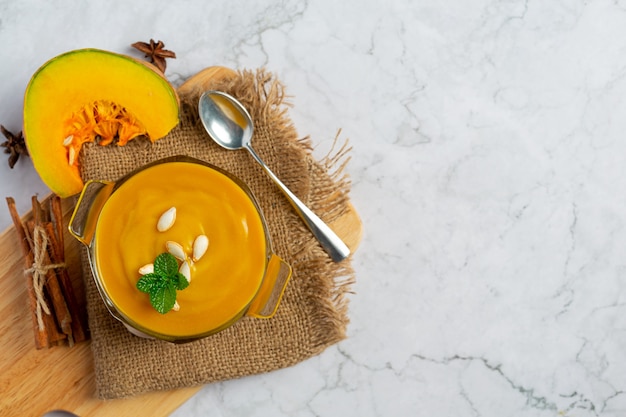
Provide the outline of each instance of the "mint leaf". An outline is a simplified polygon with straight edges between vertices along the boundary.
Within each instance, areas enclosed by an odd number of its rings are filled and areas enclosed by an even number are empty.
[[[179,272],[177,272],[176,276],[177,280],[175,285],[177,290],[183,290],[188,287],[189,283],[187,280],[184,275]]]
[[[170,311],[174,305],[176,300],[176,290],[174,286],[170,284],[160,285],[152,291],[150,293],[150,301],[152,305],[159,313],[164,314]]]
[[[155,258],[154,265],[154,272],[144,275],[138,280],[136,285],[139,290],[149,294],[150,303],[159,313],[164,314],[170,311],[176,303],[176,291],[185,289],[190,284],[182,274],[178,272],[178,262],[174,256],[169,253],[162,253]]]
[[[136,285],[139,290],[146,293],[150,293],[153,287],[157,284],[160,279],[159,275],[154,273],[150,273],[142,276],[139,280]]]
[[[158,255],[154,263],[154,272],[162,276],[170,276],[175,275],[178,271],[178,263],[176,259],[172,254],[168,253],[163,253]]]

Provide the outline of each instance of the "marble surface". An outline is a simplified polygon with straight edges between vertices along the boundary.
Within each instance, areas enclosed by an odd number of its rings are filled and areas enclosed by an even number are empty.
[[[364,239],[353,260],[358,278],[350,302],[348,338],[320,355],[286,370],[206,386],[172,415],[177,416],[494,416],[626,416],[626,0],[569,1],[421,0],[333,0],[237,2],[138,0],[133,2],[23,1],[0,0],[0,122],[10,130],[20,130],[22,95],[31,74],[48,58],[68,50],[89,46],[133,54],[128,44],[138,40],[160,39],[179,56],[168,64],[167,77],[176,84],[205,67],[218,64],[238,68],[267,67],[284,81],[295,105],[290,113],[300,134],[312,136],[319,157],[328,152],[338,129],[353,147],[347,171],[353,182],[351,197],[364,223]],[[26,158],[11,171],[2,160],[0,194],[13,196],[26,208],[31,194],[47,192]],[[8,213],[0,209],[0,226],[9,226]]]

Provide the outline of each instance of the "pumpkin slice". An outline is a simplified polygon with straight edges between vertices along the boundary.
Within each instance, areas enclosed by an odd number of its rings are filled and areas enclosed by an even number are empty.
[[[101,145],[122,146],[137,136],[145,136],[154,141],[163,137],[179,123],[179,103],[176,91],[158,70],[147,63],[136,60],[131,57],[96,49],[81,49],[62,54],[48,61],[33,75],[27,87],[24,99],[23,128],[26,144],[35,168],[46,185],[55,193],[63,198],[79,193],[83,187],[78,160],[79,151],[85,142],[95,142]]]

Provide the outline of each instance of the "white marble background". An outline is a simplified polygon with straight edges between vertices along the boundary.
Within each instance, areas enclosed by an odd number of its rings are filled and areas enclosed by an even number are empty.
[[[577,417],[626,416],[626,0],[563,1],[429,0],[190,1],[138,0],[133,2],[23,1],[0,0],[0,122],[11,130],[20,130],[22,94],[30,75],[49,57],[79,47],[95,47],[133,54],[128,45],[136,40],[162,39],[179,57],[169,62],[167,76],[176,84],[204,67],[217,64],[238,68],[268,67],[286,83],[295,105],[291,113],[300,134],[312,136],[320,156],[327,152],[339,127],[354,147],[348,170],[353,182],[352,199],[364,222],[364,241],[353,259],[358,278],[351,298],[349,338],[312,359],[286,370],[206,386],[173,416],[391,416]],[[46,193],[26,159],[11,170],[0,160],[0,194],[14,196],[26,207],[33,192]],[[10,225],[7,213],[0,209],[1,227]]]

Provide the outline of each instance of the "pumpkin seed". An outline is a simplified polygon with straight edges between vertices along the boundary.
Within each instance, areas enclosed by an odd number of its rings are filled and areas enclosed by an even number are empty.
[[[74,165],[76,154],[76,152],[74,148],[72,147],[70,147],[68,153],[68,161],[69,165]]]
[[[174,306],[172,308],[173,311],[178,311],[180,310],[180,306],[177,301],[175,301]]]
[[[166,248],[168,252],[178,259],[182,261],[186,260],[186,256],[183,247],[179,243],[172,241],[167,241],[166,244]]]
[[[149,263],[139,268],[138,272],[142,275],[145,275],[149,273],[153,273],[154,271],[154,265],[151,263]]]
[[[165,211],[160,217],[157,223],[157,230],[161,232],[167,231],[173,226],[176,219],[176,207],[172,207]]]
[[[190,267],[189,262],[187,259],[180,264],[179,271],[187,280],[189,283],[191,280],[191,271]]]
[[[205,235],[198,235],[194,241],[193,246],[192,258],[194,262],[197,262],[206,252],[208,248],[209,242],[209,238]]]

